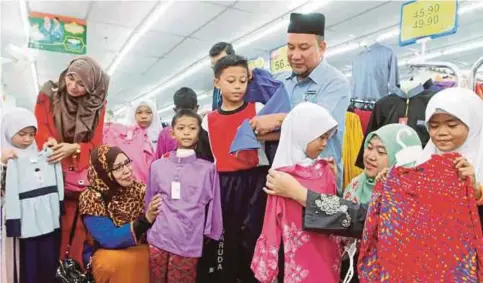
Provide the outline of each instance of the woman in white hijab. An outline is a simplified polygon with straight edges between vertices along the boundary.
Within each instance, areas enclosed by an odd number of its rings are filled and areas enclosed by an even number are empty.
[[[456,161],[456,167],[459,169],[461,177],[475,177],[475,184],[481,185],[483,181],[483,101],[472,90],[461,88],[449,88],[441,91],[432,97],[428,104],[426,111],[426,125],[431,138],[426,146],[418,163],[423,163],[430,159],[432,155],[450,152],[456,152],[462,155],[462,159]]]
[[[137,126],[145,130],[151,142],[154,150],[156,149],[156,145],[159,133],[162,128],[161,121],[159,116],[157,110],[155,102],[146,100],[137,102],[132,105],[131,113],[129,117],[128,125],[132,125]]]
[[[9,159],[24,156],[33,155],[37,153],[37,147],[35,141],[35,136],[37,129],[37,121],[34,113],[26,109],[20,108],[14,108],[3,114],[1,125],[1,140],[2,180],[1,191],[3,192],[5,188],[5,183],[6,164]],[[1,246],[0,277],[0,282],[18,282],[14,278],[14,263],[13,259],[14,249],[14,238],[6,238],[6,230],[3,224],[4,211],[2,206],[2,213],[0,217]],[[20,274],[19,269],[19,261],[20,255],[18,247],[20,247],[18,242],[15,247],[17,256],[16,261],[17,275]]]

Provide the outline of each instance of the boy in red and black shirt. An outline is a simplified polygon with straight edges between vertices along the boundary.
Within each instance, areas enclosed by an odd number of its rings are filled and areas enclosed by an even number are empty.
[[[266,201],[266,196],[263,190],[268,170],[268,163],[265,154],[262,150],[246,150],[230,155],[230,148],[238,128],[244,120],[253,118],[263,105],[256,103],[244,101],[249,77],[248,63],[246,59],[237,55],[229,55],[219,60],[214,67],[215,78],[213,83],[222,93],[222,104],[220,108],[208,114],[203,121],[203,128],[208,132],[211,148],[220,178],[220,182],[224,228],[224,234],[221,241],[214,249],[206,248],[200,266],[198,282],[257,282],[250,268],[251,261],[256,242],[261,232]],[[260,141],[279,140],[279,133],[272,133],[264,136],[257,136]]]

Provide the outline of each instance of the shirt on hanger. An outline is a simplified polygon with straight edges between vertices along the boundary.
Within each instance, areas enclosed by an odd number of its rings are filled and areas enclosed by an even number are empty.
[[[385,183],[376,185],[366,218],[359,258],[359,278],[361,282],[480,282],[483,278],[483,236],[473,189],[469,179],[461,181],[454,166],[454,159],[461,155],[452,153],[444,155],[435,155],[427,162],[414,168],[397,167],[391,170]]]
[[[8,161],[6,173],[5,206],[7,237],[12,237],[29,238],[44,235],[52,232],[60,227],[59,221],[61,214],[62,202],[64,198],[64,187],[61,163],[49,164],[47,160],[52,151],[49,149],[32,156],[22,156]]]
[[[147,235],[147,239],[150,244],[160,249],[185,257],[201,257],[204,236],[217,240],[221,237],[223,229],[219,182],[217,173],[214,164],[198,158],[194,155],[180,158],[173,151],[168,158],[160,159],[154,162],[151,167],[149,181],[146,194],[146,206],[155,194],[161,194],[162,200],[161,210]]]
[[[352,67],[352,97],[360,99],[379,99],[389,94],[394,92],[394,90],[399,84],[399,74],[396,55],[390,47],[383,45],[379,43],[375,43],[360,53],[353,62]]]
[[[302,221],[303,207],[295,201],[277,196],[268,196],[262,232],[257,242],[251,266],[256,278],[263,283],[272,283],[277,277],[278,271],[279,249],[282,240],[284,247],[284,264],[285,268],[284,277],[284,282],[318,282],[322,279],[326,283],[339,282],[339,268],[340,262],[339,245],[335,237],[328,235],[303,231],[303,225]],[[320,161],[309,167],[304,167],[299,165],[278,169],[280,171],[288,173],[297,179],[303,186],[308,187],[316,192],[335,195],[337,190],[335,178],[326,161]]]
[[[430,86],[427,86],[422,92],[408,99],[395,94],[388,95],[378,100],[375,105],[368,124],[366,132],[369,133],[377,130],[383,126],[394,123],[405,123],[416,131],[424,147],[429,140],[429,134],[426,127],[425,120],[425,113],[426,107],[429,101],[437,92],[431,90]],[[361,168],[364,168],[363,161],[363,154],[364,150],[362,144],[357,160],[356,165]]]

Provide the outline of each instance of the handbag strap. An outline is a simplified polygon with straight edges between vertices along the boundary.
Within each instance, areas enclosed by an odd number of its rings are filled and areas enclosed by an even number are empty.
[[[75,214],[69,236],[69,241],[66,252],[66,255],[69,255],[70,251],[70,247],[72,246],[73,239],[75,235],[75,232],[77,224],[79,213],[79,206],[77,205],[76,207]]]

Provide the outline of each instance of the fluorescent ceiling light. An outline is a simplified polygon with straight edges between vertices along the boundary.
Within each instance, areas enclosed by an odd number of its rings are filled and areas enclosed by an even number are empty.
[[[289,22],[288,18],[284,17],[283,19],[260,32],[253,32],[239,40],[235,41],[234,45],[236,49],[248,46],[258,40],[287,26]],[[151,91],[147,94],[141,96],[151,97],[172,86],[198,71],[204,66],[209,64],[209,59],[204,60],[195,64],[191,67],[189,67],[187,71],[180,74],[165,83],[161,83],[160,87]],[[361,40],[363,41],[350,42],[340,45],[328,50],[328,56],[333,56],[342,54],[356,49],[364,45],[367,40]],[[331,1],[311,1],[297,10],[302,13],[310,13],[328,4]],[[458,14],[461,15],[483,8],[483,1],[477,1],[459,8]],[[399,35],[399,28],[394,28],[381,34],[375,39],[378,41],[384,41],[395,37]]]
[[[289,19],[287,14],[281,20],[267,28],[260,31],[256,30],[252,32],[238,40],[233,43],[235,50],[237,50],[242,48],[248,46],[254,42],[271,34],[283,28],[286,28],[289,24]],[[302,6],[298,12],[303,13],[309,13],[321,8],[329,3],[331,1],[324,1],[318,0],[320,1],[312,1]],[[291,7],[295,7],[295,5]]]
[[[138,102],[144,100],[142,99],[150,98],[171,87],[191,76],[195,73],[204,68],[208,67],[210,63],[210,59],[205,59],[203,60],[198,62],[194,64],[187,70],[177,75],[170,80],[164,83],[162,83],[160,87],[156,88],[148,93],[134,100],[134,102]]]
[[[483,40],[478,40],[480,41],[476,41],[465,44],[461,46],[446,49],[430,52],[425,55],[427,56],[424,56],[424,60],[429,60],[437,58],[443,56],[452,55],[462,53],[468,51],[474,50],[479,48],[483,48]],[[420,56],[414,58],[402,60],[398,65],[401,66],[409,65],[410,64],[420,62],[423,58]]]
[[[139,40],[157,21],[166,11],[172,4],[174,0],[158,3],[154,11],[151,12],[148,17],[141,25],[137,30],[135,30],[133,34],[129,39],[113,62],[110,66],[108,70],[108,74],[112,75],[119,65],[124,58],[129,52],[136,44]]]
[[[25,0],[19,0],[19,8],[20,10],[24,33],[25,39],[25,47],[29,46],[28,45],[30,34],[30,26],[28,10],[27,3]],[[35,62],[30,61],[33,60],[29,53],[30,69],[31,69],[35,93],[37,94],[39,93],[39,89],[38,76],[36,67]]]
[[[332,56],[345,53],[354,50],[358,48],[351,48],[357,45],[361,47],[365,45],[367,38],[362,40],[357,43],[353,43],[349,42],[336,46],[328,51],[328,55]],[[470,13],[483,8],[483,1],[468,1],[464,3],[470,3],[472,4],[467,4],[459,8],[458,13],[460,16],[465,14]],[[376,41],[381,42],[399,36],[399,27],[392,29],[377,36]]]

